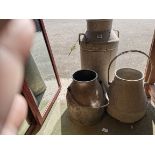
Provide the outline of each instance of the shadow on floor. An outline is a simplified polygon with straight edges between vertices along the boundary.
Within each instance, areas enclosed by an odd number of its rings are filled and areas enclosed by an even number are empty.
[[[153,133],[153,125],[155,121],[155,109],[150,103],[148,106],[147,112],[143,119],[133,124],[128,124],[122,123],[114,119],[107,114],[105,114],[101,122],[94,126],[86,127],[79,125],[74,122],[72,122],[68,116],[68,111],[66,110],[62,115],[58,122],[57,122],[52,134],[72,135],[102,135],[100,134],[107,135],[152,135]],[[58,126],[61,131],[60,130],[58,134]],[[104,128],[104,132],[103,130]]]

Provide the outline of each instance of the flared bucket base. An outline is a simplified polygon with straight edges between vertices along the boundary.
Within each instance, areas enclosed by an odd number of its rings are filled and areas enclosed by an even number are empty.
[[[113,109],[107,108],[107,113],[112,117],[115,119],[116,119],[123,123],[134,123],[142,119],[145,115],[146,114],[146,110],[134,113],[127,113],[120,111],[116,109],[115,110]]]

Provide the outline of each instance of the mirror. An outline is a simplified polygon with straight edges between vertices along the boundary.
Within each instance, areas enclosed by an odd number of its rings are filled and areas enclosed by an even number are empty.
[[[35,36],[32,47],[30,50],[31,52],[28,60],[26,65],[25,66],[25,76],[23,84],[22,93],[26,100],[28,104],[28,113],[27,118],[21,127],[18,134],[35,134],[39,131],[43,124],[60,92],[61,88],[61,84],[54,58],[46,31],[43,20],[39,19],[40,20],[34,20],[36,27],[36,31]]]
[[[42,117],[43,117],[53,98],[55,94],[58,89],[58,85],[57,80],[55,76],[54,70],[51,62],[49,53],[48,52],[41,27],[40,28],[40,24],[38,20],[34,20],[35,22],[36,27],[36,31],[34,40],[33,45],[31,49],[31,53],[28,61],[26,66],[25,73],[25,79],[29,87],[34,98],[36,104],[40,112]]]

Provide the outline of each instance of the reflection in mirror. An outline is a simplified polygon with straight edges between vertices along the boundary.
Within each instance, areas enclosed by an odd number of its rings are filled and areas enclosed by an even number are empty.
[[[31,54],[29,58],[28,62],[26,66],[25,75],[26,81],[33,95],[40,112],[42,116],[43,116],[52,100],[58,88],[57,80],[56,79],[51,61],[49,55],[44,39],[39,23],[36,19],[35,21],[36,25],[36,31],[34,40],[33,45],[31,49]]]

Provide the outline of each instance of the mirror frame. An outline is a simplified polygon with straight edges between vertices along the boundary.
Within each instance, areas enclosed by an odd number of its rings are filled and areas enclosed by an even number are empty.
[[[58,88],[53,97],[47,105],[45,112],[42,115],[40,112],[33,96],[32,92],[29,87],[25,79],[23,85],[22,93],[26,100],[28,105],[28,112],[27,121],[29,125],[30,125],[25,134],[35,134],[39,131],[47,117],[50,111],[58,96],[61,90],[61,84],[59,76],[56,65],[52,51],[48,37],[44,23],[45,22],[41,19],[38,19],[41,30],[47,49],[51,63],[51,68],[54,72],[57,81],[58,87]]]

